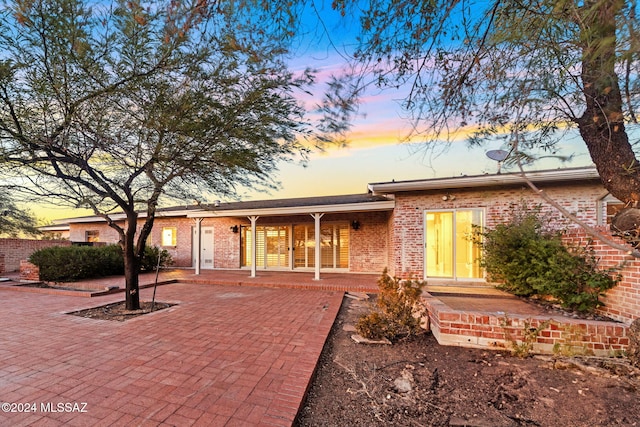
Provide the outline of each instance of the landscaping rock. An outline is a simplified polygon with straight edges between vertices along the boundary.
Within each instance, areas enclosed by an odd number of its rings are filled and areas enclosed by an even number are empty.
[[[414,378],[411,372],[406,369],[402,369],[401,376],[394,380],[394,389],[399,393],[406,393],[410,392],[413,388]]]
[[[353,299],[361,301],[369,299],[369,295],[365,293],[357,292],[348,292],[344,295],[347,297],[351,299]]]
[[[365,338],[358,334],[354,334],[350,336],[356,343],[371,344],[380,344],[391,345],[391,342],[387,339],[373,340]]]

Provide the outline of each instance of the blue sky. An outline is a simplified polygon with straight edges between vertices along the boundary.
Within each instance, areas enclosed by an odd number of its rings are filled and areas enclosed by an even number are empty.
[[[496,162],[485,157],[486,151],[500,148],[500,142],[487,142],[485,147],[470,149],[463,137],[449,145],[441,144],[432,153],[417,149],[419,144],[408,145],[400,142],[409,135],[410,127],[400,103],[406,92],[400,89],[396,91],[373,91],[365,95],[349,139],[349,145],[345,148],[329,148],[323,153],[314,153],[306,167],[294,164],[283,164],[277,177],[282,184],[280,189],[269,194],[240,191],[242,199],[282,198],[321,195],[360,193],[366,192],[366,183],[494,173],[498,170]],[[292,60],[292,69],[302,69],[308,66],[319,69],[319,76],[327,77],[339,73],[355,43],[359,24],[355,16],[347,16],[342,22],[337,18],[337,14],[321,0],[316,0],[316,9],[323,21],[320,25],[313,9],[307,9],[311,16],[301,32],[305,37],[297,44],[298,56]],[[556,154],[568,156],[573,155],[571,162],[561,162],[556,159],[548,158],[536,162],[535,169],[584,166],[592,164],[583,142],[575,131],[562,141]],[[316,88],[316,95],[321,97],[321,91]]]

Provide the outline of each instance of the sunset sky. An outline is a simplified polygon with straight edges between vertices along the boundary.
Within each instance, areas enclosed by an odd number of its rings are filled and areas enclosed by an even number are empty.
[[[362,193],[367,191],[366,183],[494,173],[498,170],[496,162],[486,157],[486,151],[501,148],[498,142],[488,142],[486,147],[469,149],[463,137],[444,150],[444,144],[437,148],[438,155],[422,151],[412,155],[417,145],[410,145],[400,143],[408,134],[409,127],[399,103],[403,96],[402,90],[394,93],[388,92],[367,95],[349,138],[349,144],[346,148],[330,147],[323,153],[313,153],[306,167],[293,163],[282,164],[276,177],[281,183],[280,189],[268,194],[254,192],[249,189],[237,189],[241,200],[249,200]],[[324,28],[315,24],[304,28],[297,56],[292,61],[292,69],[302,70],[306,65],[317,69],[322,78],[338,72],[345,60],[339,53],[348,52],[355,25],[336,24],[334,18],[327,18],[332,11],[319,9],[319,13],[326,18]],[[583,166],[592,164],[583,143],[577,135],[566,139],[557,155],[573,155],[572,161],[563,163],[555,159],[545,159],[536,163],[535,169]],[[53,208],[42,206],[28,206],[37,217],[46,221],[90,214],[88,211]],[[328,38],[325,28],[332,34],[339,34],[340,39]],[[322,84],[315,88],[318,100],[322,93]]]

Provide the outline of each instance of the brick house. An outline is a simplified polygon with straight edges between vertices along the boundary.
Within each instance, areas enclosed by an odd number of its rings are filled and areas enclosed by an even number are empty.
[[[550,212],[555,210],[529,189],[518,173],[506,173],[392,182],[370,183],[366,194],[240,202],[168,208],[159,210],[149,243],[167,249],[172,255],[177,267],[200,269],[246,269],[253,276],[266,269],[312,271],[318,279],[322,272],[379,273],[386,267],[390,273],[400,277],[424,279],[431,283],[482,283],[486,281],[478,262],[480,250],[467,239],[473,227],[491,227],[500,222],[515,203],[540,204]],[[607,233],[607,221],[621,204],[609,196],[594,168],[572,168],[532,172],[527,175],[539,188],[583,221]],[[640,261],[628,261],[622,271],[624,282],[608,293],[605,301],[607,314],[627,323],[640,316]],[[68,219],[70,241],[117,242],[118,236],[98,216]],[[624,259],[626,254],[595,243],[604,266],[614,265]],[[553,215],[559,226],[569,227],[571,239],[582,242],[587,237],[580,228],[569,223],[559,213]]]

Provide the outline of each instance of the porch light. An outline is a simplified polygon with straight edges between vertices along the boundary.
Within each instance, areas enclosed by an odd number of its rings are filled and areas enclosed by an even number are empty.
[[[353,230],[358,230],[360,227],[360,222],[358,220],[354,220],[351,222],[351,226]]]
[[[239,229],[238,225],[234,225],[230,227],[230,231],[233,233],[238,233]]]

